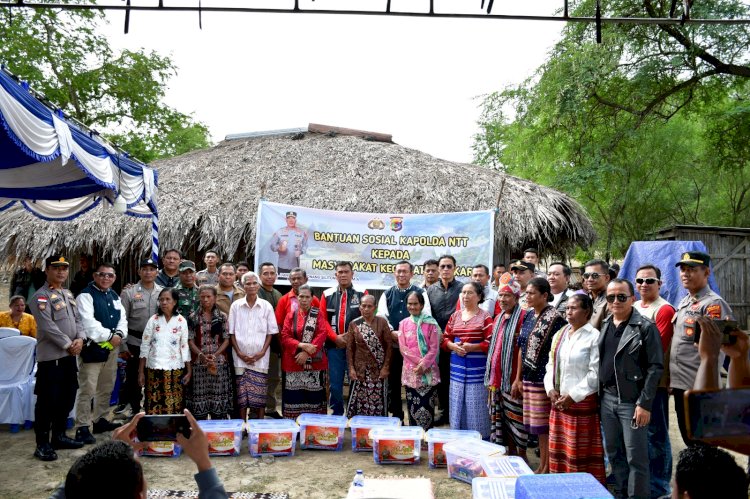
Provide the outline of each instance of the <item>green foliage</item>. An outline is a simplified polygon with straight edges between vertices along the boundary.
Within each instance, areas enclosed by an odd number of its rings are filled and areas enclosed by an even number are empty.
[[[10,71],[29,82],[34,89],[42,93],[66,113],[86,125],[97,130],[139,160],[146,162],[209,146],[209,134],[205,125],[162,103],[168,80],[176,75],[176,68],[170,59],[153,52],[126,50],[116,54],[98,28],[106,21],[102,12],[84,10],[24,9],[1,9],[0,14],[0,58]]]
[[[480,120],[481,133],[474,138],[475,161],[561,189],[585,205],[601,237],[596,250],[621,256],[632,240],[647,239],[654,230],[672,224],[750,225],[750,103],[749,31],[747,26],[691,25],[604,25],[603,44],[596,44],[593,25],[571,24],[533,77],[519,85],[486,96]],[[666,16],[671,2],[654,0],[621,0],[607,3],[607,15],[655,17]],[[733,0],[695,2],[692,17],[749,17],[750,7]],[[591,15],[595,9],[593,0],[573,3],[574,15]]]

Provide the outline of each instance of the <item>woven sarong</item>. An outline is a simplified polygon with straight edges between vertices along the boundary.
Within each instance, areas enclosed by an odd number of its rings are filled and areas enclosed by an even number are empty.
[[[183,369],[173,370],[164,370],[145,368],[145,374],[146,378],[145,383],[144,411],[149,415],[170,414],[178,414],[182,413],[184,408],[183,385],[181,381],[183,373]]]
[[[590,473],[604,485],[605,481],[604,454],[601,431],[597,395],[591,394],[583,400],[573,404],[566,411],[560,411],[552,408],[550,415],[549,444],[550,473],[572,473],[581,472]]]
[[[262,373],[249,369],[245,369],[242,375],[236,376],[237,392],[237,404],[239,408],[249,408],[256,409],[265,408],[266,404],[267,383],[268,377],[267,373]]]
[[[545,391],[544,384],[523,380],[523,418],[525,428],[528,434],[541,435],[545,435],[549,433],[549,416],[551,407],[551,403]]]

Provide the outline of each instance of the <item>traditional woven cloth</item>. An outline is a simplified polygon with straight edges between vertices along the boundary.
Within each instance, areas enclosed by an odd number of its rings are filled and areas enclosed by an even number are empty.
[[[178,414],[183,412],[184,406],[183,387],[181,380],[183,373],[183,369],[173,370],[163,370],[146,368],[145,373],[146,377],[144,405],[145,412],[150,415],[167,414]]]
[[[438,398],[436,386],[427,386],[415,389],[405,385],[406,397],[410,426],[420,426],[426,431],[433,426],[434,416]]]
[[[282,373],[282,413],[285,418],[296,419],[301,413],[327,414],[327,397],[326,393],[327,379],[327,371],[310,370]]]
[[[550,465],[550,473],[570,473],[581,472],[590,473],[603,484],[605,484],[604,454],[600,424],[597,394],[591,394],[583,400],[573,404],[563,412],[552,408],[550,415],[549,445]]]
[[[523,380],[523,415],[524,425],[527,433],[537,435],[544,435],[549,433],[549,417],[551,406],[551,402],[545,391],[544,383],[539,383]]]
[[[239,408],[255,408],[253,409],[265,408],[266,404],[267,380],[269,375],[248,369],[245,369],[244,373],[240,376],[236,376],[237,392],[237,403]]]

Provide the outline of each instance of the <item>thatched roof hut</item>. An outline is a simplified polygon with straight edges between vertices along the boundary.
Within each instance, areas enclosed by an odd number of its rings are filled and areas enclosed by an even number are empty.
[[[254,254],[256,214],[259,199],[318,208],[349,211],[405,213],[447,212],[499,208],[496,218],[496,254],[505,261],[510,250],[518,251],[529,244],[562,253],[576,246],[587,247],[596,237],[591,222],[579,204],[558,191],[478,166],[447,161],[378,138],[377,134],[360,136],[292,130],[285,133],[259,135],[223,141],[215,147],[156,162],[152,166],[159,169],[160,248],[177,247],[194,254],[213,247],[226,259],[238,259]],[[105,207],[99,207],[70,222],[48,223],[16,209],[0,214],[0,260],[27,254],[41,259],[57,250],[94,253],[107,260],[149,254],[151,242],[150,220],[122,216]]]

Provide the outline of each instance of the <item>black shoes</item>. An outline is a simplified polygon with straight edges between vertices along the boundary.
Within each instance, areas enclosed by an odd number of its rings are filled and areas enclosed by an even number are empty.
[[[95,434],[107,432],[112,431],[117,428],[121,426],[120,424],[110,422],[103,418],[101,418],[95,422],[94,421],[93,428],[93,433]]]
[[[76,432],[75,441],[84,444],[92,444],[96,443],[96,439],[90,432],[88,427],[79,427]]]
[[[274,419],[283,419],[283,416],[281,415],[276,411],[265,412],[265,416]]]
[[[56,450],[63,449],[79,449],[84,446],[84,442],[72,439],[63,433],[59,435],[53,435],[52,440],[51,447]]]
[[[37,446],[33,456],[42,461],[52,461],[57,460],[58,457],[55,451],[49,443],[45,443]]]

